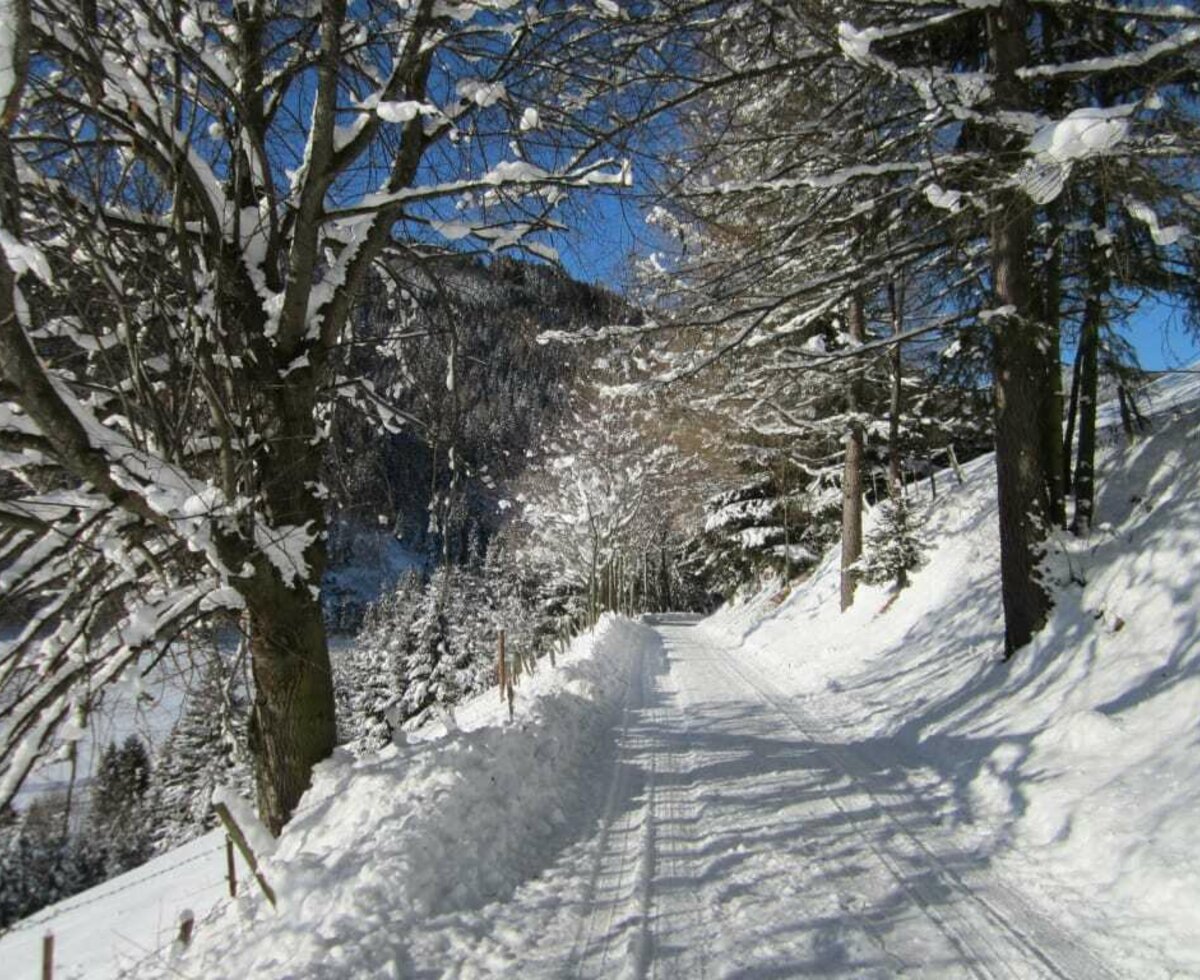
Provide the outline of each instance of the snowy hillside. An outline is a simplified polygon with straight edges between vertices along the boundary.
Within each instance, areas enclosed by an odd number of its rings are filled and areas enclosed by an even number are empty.
[[[1052,620],[1031,648],[1003,664],[993,463],[989,456],[966,466],[964,485],[942,473],[934,501],[926,485],[912,489],[931,559],[893,602],[885,589],[863,587],[851,612],[838,613],[835,556],[787,596],[772,591],[703,622],[604,620],[599,630],[519,689],[514,724],[493,693],[464,706],[450,728],[359,762],[340,755],[325,764],[265,870],[281,901],[276,913],[254,892],[201,918],[192,951],[178,960],[164,947],[176,913],[149,900],[135,917],[114,900],[90,905],[86,945],[69,964],[91,978],[116,974],[105,927],[159,953],[140,964],[134,975],[206,977],[611,976],[980,976],[1161,977],[1200,974],[1199,571],[1193,556],[1200,545],[1200,414],[1183,376],[1159,384],[1155,433],[1127,448],[1109,431],[1103,451],[1097,529],[1087,542],[1056,534],[1048,563],[1058,599]],[[0,960],[34,976],[43,927],[65,936],[86,926],[51,908],[0,940]]]
[[[1132,977],[1200,972],[1200,756],[1196,755],[1200,690],[1200,576],[1194,556],[1200,545],[1200,413],[1195,375],[1164,378],[1149,393],[1159,432],[1126,449],[1111,428],[1102,460],[1097,529],[1087,542],[1056,533],[1049,562],[1058,600],[1050,623],[1031,647],[1003,665],[992,457],[970,464],[963,488],[945,474],[938,485],[951,491],[929,507],[925,534],[936,546],[932,560],[885,613],[886,590],[864,588],[848,614],[837,613],[838,575],[833,554],[809,583],[773,609],[774,595],[719,613],[712,625],[740,643],[743,654],[840,737],[859,743],[873,768],[893,767],[929,787],[928,801],[952,828],[1016,884],[1048,900],[1057,915],[1088,935]],[[1102,414],[1102,424],[1118,425],[1117,413]]]

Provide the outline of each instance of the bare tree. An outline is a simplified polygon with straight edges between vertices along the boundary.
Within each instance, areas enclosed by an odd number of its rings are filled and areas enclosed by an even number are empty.
[[[334,707],[319,591],[325,560],[326,515],[320,469],[331,399],[350,395],[382,412],[385,407],[344,370],[344,352],[354,339],[353,310],[371,269],[390,249],[403,248],[411,259],[454,242],[551,254],[531,235],[550,226],[567,191],[627,181],[628,168],[603,153],[610,134],[658,103],[658,81],[626,51],[631,71],[614,84],[606,13],[494,3],[248,2],[215,5],[192,0],[5,0],[18,28],[0,71],[17,69],[4,94],[3,180],[5,261],[0,262],[0,447],[23,485],[1,508],[0,561],[8,600],[35,608],[26,628],[0,652],[2,801],[9,798],[65,719],[83,720],[102,686],[128,670],[143,670],[189,621],[220,613],[240,616],[248,633],[255,682],[251,725],[261,815],[278,832],[334,742]],[[634,44],[668,28],[650,21]]]

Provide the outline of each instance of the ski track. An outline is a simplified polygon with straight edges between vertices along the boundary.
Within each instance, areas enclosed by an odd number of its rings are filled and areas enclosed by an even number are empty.
[[[981,856],[957,844],[927,798],[938,793],[909,783],[897,759],[869,757],[837,736],[836,723],[798,705],[700,624],[664,617],[634,662],[611,751],[591,777],[604,787],[595,828],[567,846],[538,877],[481,913],[469,940],[435,943],[442,966],[419,975],[602,978],[777,978],[809,975],[880,978],[902,976],[1103,980],[1115,976],[1089,950],[1054,926],[1053,916],[998,879]]]

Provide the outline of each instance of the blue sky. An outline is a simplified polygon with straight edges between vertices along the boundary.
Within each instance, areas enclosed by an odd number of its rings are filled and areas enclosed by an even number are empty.
[[[555,236],[553,240],[566,271],[576,279],[621,291],[626,284],[629,258],[632,253],[647,254],[652,248],[652,233],[645,227],[633,197],[627,193],[605,192],[578,196],[570,203],[569,232]],[[1124,329],[1138,354],[1143,370],[1157,371],[1186,367],[1200,360],[1200,342],[1186,330],[1184,311],[1175,304],[1150,300],[1132,318]],[[1066,350],[1063,357],[1073,357],[1073,351]]]

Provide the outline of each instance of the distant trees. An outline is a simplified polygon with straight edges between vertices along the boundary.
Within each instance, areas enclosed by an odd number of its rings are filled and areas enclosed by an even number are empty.
[[[668,607],[673,583],[679,572],[674,566],[690,520],[698,519],[709,476],[701,458],[675,444],[675,406],[645,393],[633,394],[622,389],[639,375],[631,364],[618,368],[601,354],[590,383],[577,386],[570,406],[514,489],[517,506],[512,537],[515,561],[532,565],[584,600],[584,622],[592,624],[602,611],[639,612]]]
[[[87,838],[103,860],[103,877],[112,877],[141,864],[152,855],[151,816],[147,805],[152,774],[150,757],[142,741],[132,734],[119,746],[111,742],[102,754],[92,789],[87,821]]]
[[[248,699],[241,673],[215,649],[202,665],[197,683],[187,694],[183,712],[158,751],[153,778],[145,806],[149,813],[149,832],[156,851],[163,852],[195,838],[218,824],[211,802],[214,790],[224,785],[249,796],[253,787],[253,774],[248,742]]]
[[[91,887],[104,878],[104,860],[99,850],[87,836],[73,833],[69,826],[66,799],[60,796],[48,796],[35,801],[19,816],[10,808],[0,811],[0,928],[34,913],[39,909]]]
[[[0,928],[141,864],[152,855],[148,801],[153,773],[148,752],[139,738],[129,735],[120,746],[112,742],[104,749],[92,784],[84,821],[73,820],[67,796],[48,793],[36,799],[19,814],[9,806],[0,811]]]

